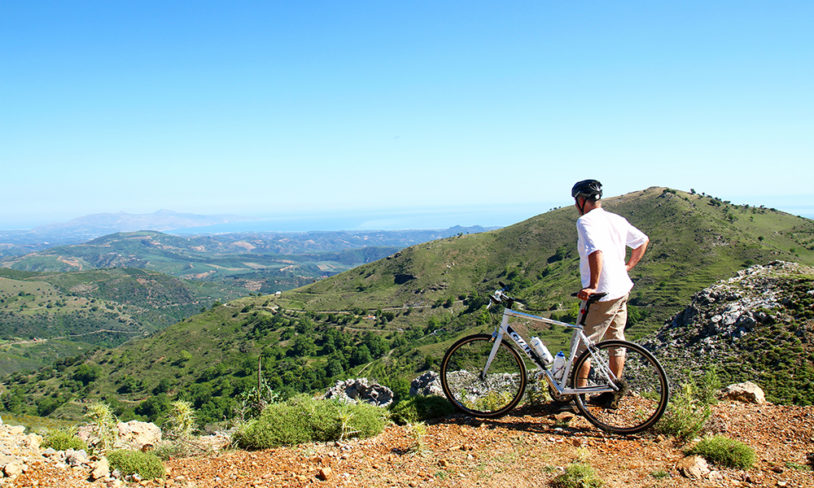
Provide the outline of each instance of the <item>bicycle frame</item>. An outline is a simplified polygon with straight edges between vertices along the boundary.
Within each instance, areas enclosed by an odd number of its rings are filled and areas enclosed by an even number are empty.
[[[591,393],[599,393],[618,390],[615,385],[616,376],[611,371],[609,365],[600,358],[594,355],[594,343],[584,334],[582,325],[571,324],[514,310],[509,307],[504,307],[502,320],[492,335],[494,343],[481,375],[485,377],[503,339],[507,335],[520,348],[531,361],[541,368],[541,372],[537,376],[544,375],[549,384],[553,388],[561,395],[567,395]],[[574,335],[571,342],[569,358],[565,365],[565,369],[559,382],[554,378],[553,374],[534,350],[527,343],[520,334],[511,328],[509,321],[510,317],[515,317],[530,320],[534,322],[560,326],[574,329]],[[565,387],[571,372],[577,349],[580,343],[584,343],[592,358],[592,364],[607,381],[607,385],[599,386],[578,387],[574,384],[572,388]]]

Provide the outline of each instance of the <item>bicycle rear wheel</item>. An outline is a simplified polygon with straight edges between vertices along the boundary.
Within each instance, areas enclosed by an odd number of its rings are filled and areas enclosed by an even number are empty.
[[[442,361],[440,374],[443,391],[447,397],[457,408],[470,415],[489,418],[505,415],[520,402],[525,391],[527,380],[525,365],[517,351],[504,341],[500,345],[487,371],[483,371],[494,344],[491,335],[481,334],[465,337],[453,344],[446,353]]]
[[[581,386],[587,378],[587,386],[609,386],[607,377],[595,363],[611,364],[611,356],[624,357],[621,381],[615,381],[620,391],[575,395],[575,401],[578,408],[589,421],[601,429],[615,433],[630,434],[642,431],[652,426],[664,414],[669,398],[669,388],[667,378],[663,368],[651,353],[639,345],[625,341],[612,340],[596,344],[592,357],[591,351],[587,350],[578,358],[574,365],[572,384]],[[583,368],[586,377],[580,381],[580,372]]]

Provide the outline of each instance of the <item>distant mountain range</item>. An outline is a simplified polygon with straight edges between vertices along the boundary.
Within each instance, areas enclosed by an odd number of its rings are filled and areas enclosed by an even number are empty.
[[[329,228],[335,229],[341,222],[329,222],[330,216],[322,218],[304,217],[300,220],[279,218],[275,220],[251,218],[233,215],[204,215],[174,212],[169,210],[160,210],[151,214],[103,213],[80,217],[67,222],[45,225],[28,230],[0,230],[0,256],[19,256],[57,246],[79,244],[111,234],[144,231],[154,231],[184,236],[217,235],[229,234],[243,237],[282,241],[301,242],[314,238],[323,244],[332,239],[338,245],[329,244],[318,250],[338,250],[357,247],[361,244],[369,246],[403,246],[458,233],[473,233],[488,230],[479,226],[436,229],[431,226],[422,227],[418,230],[379,231],[375,230],[353,231],[334,230],[322,231],[302,231],[302,227],[307,226],[312,229]],[[300,251],[289,246],[281,246],[280,253]],[[374,239],[369,243],[360,242],[370,238]],[[343,246],[342,239],[347,241]]]
[[[406,246],[450,236],[480,232],[485,229],[478,227],[454,227],[445,230],[276,233],[247,233],[181,237],[154,231],[122,232],[100,237],[83,244],[57,246],[19,256],[8,256],[0,260],[1,266],[18,270],[44,272],[64,272],[106,268],[137,268],[155,271],[186,279],[206,280],[211,282],[228,281],[229,286],[245,287],[246,293],[259,291],[268,293],[301,285],[389,255]]]
[[[0,231],[0,256],[9,255],[20,255],[58,245],[82,243],[108,234],[144,230],[167,231],[171,230],[224,224],[240,221],[241,217],[231,216],[214,216],[179,213],[168,210],[160,210],[151,214],[103,213],[84,216],[66,222],[41,226],[28,230]]]
[[[246,219],[237,216],[223,215],[204,215],[175,212],[163,209],[150,214],[133,214],[124,212],[92,214],[74,219],[64,223],[41,226],[34,229],[34,231],[43,234],[58,233],[75,235],[83,238],[89,236],[95,237],[116,232],[127,232],[143,230],[168,231],[178,229],[216,225],[239,221]]]

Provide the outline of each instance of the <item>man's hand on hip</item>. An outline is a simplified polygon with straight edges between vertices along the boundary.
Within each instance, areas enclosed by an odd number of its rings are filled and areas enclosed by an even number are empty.
[[[596,293],[598,291],[594,288],[583,288],[578,292],[577,297],[581,300],[586,300],[592,295]]]

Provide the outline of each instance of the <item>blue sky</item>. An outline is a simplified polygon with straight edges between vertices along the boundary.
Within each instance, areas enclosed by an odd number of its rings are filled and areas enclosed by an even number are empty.
[[[450,224],[504,225],[570,202],[567,194],[574,181],[590,177],[602,180],[609,196],[654,186],[693,189],[740,203],[763,204],[814,217],[814,38],[812,2],[584,2],[376,1],[284,2],[18,1],[0,1],[0,229],[56,221],[99,212],[147,213],[162,209],[199,213],[268,215],[380,213],[383,227],[400,213],[450,215]]]

